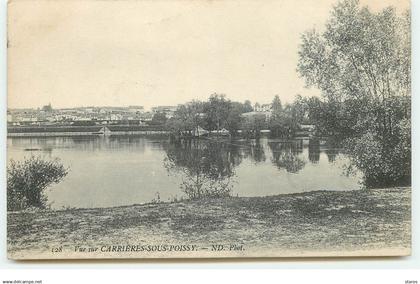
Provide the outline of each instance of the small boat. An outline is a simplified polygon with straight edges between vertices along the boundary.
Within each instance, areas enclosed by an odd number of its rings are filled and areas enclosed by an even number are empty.
[[[210,133],[220,136],[230,136],[230,132],[227,129],[223,128],[217,131],[218,130],[215,130]]]
[[[107,127],[106,126],[102,127],[98,132],[94,132],[91,134],[98,135],[111,135],[112,131]]]
[[[192,131],[192,135],[195,137],[199,137],[202,136],[210,134],[208,133],[210,132],[206,130],[199,126],[198,125],[197,129],[196,129]]]

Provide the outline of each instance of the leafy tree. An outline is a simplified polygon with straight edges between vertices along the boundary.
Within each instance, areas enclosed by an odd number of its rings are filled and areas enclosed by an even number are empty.
[[[265,114],[261,113],[258,113],[251,115],[244,118],[241,123],[241,129],[242,129],[244,133],[246,138],[259,138],[261,134],[261,130],[266,128],[267,127],[266,118]]]
[[[371,12],[367,7],[361,7],[358,0],[343,0],[334,7],[330,18],[323,33],[312,30],[303,34],[299,54],[298,71],[305,80],[308,86],[315,86],[322,90],[324,100],[316,103],[320,110],[317,115],[313,110],[311,115],[323,122],[321,127],[325,131],[343,139],[348,152],[353,156],[353,164],[363,171],[366,180],[379,180],[392,173],[394,181],[403,179],[407,172],[397,170],[392,165],[401,164],[408,165],[409,170],[411,148],[407,148],[399,157],[393,155],[401,143],[401,122],[406,121],[405,125],[410,125],[411,102],[410,51],[410,16],[407,11],[403,16],[398,16],[394,8],[390,7],[376,13]],[[376,167],[368,165],[378,161],[382,166]],[[367,182],[368,186],[373,187],[376,182]],[[379,168],[391,169],[382,172]],[[358,151],[367,155],[358,155]]]
[[[219,131],[221,129],[227,126],[228,117],[231,110],[231,104],[230,100],[227,100],[225,95],[215,94],[210,95],[209,101],[205,104],[204,111],[206,115],[207,122],[207,126],[209,130],[215,130]]]
[[[280,99],[278,95],[276,95],[273,100],[272,105],[272,112],[275,114],[281,113],[283,109],[282,106]]]
[[[50,103],[48,105],[44,105],[42,108],[43,111],[47,112],[51,112],[53,109]]]
[[[325,32],[321,34],[313,30],[305,33],[302,38],[302,43],[300,47],[298,70],[305,79],[307,84],[321,89],[327,101],[341,103],[351,102],[355,101],[362,109],[357,112],[363,114],[364,126],[374,130],[383,138],[392,133],[396,125],[393,111],[391,106],[393,101],[397,99],[408,101],[410,93],[410,19],[408,13],[402,17],[397,16],[394,8],[389,7],[376,14],[369,11],[368,7],[360,7],[358,0],[344,0],[334,7],[331,18],[327,24]],[[409,115],[409,103],[405,103],[400,110],[407,118]],[[370,119],[373,112],[376,119]]]
[[[293,136],[298,127],[298,123],[296,113],[293,105],[286,104],[284,108],[281,103],[280,99],[278,95],[276,95],[273,100],[272,105],[272,113],[269,121],[269,125],[271,136],[276,137],[283,137],[287,138]]]
[[[167,121],[166,126],[168,129],[174,133],[179,134],[183,132],[192,133],[192,131],[197,129],[200,125],[204,123],[203,118],[204,103],[200,101],[192,101],[188,103],[179,106],[175,112],[173,117]]]
[[[165,112],[158,112],[153,115],[153,116],[150,124],[155,125],[162,125],[166,123],[167,119]]]
[[[253,110],[253,108],[251,102],[252,101],[246,100],[243,105],[243,112],[252,112]]]
[[[234,136],[237,132],[242,126],[243,119],[242,116],[243,113],[252,112],[252,107],[250,102],[249,101],[244,103],[243,104],[238,102],[230,102],[230,110],[227,117],[226,123],[226,127],[230,132]]]
[[[33,156],[20,162],[12,160],[7,168],[7,206],[9,211],[25,209],[29,207],[46,208],[47,204],[47,198],[44,193],[45,189],[52,184],[58,183],[67,175],[68,171],[58,160],[48,161],[38,157]]]

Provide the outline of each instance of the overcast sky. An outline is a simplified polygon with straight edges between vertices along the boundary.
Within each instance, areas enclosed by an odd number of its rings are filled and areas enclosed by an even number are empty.
[[[214,92],[226,94],[231,100],[267,103],[277,94],[283,102],[291,102],[295,95],[320,95],[317,89],[305,89],[304,82],[296,72],[297,54],[301,33],[308,29],[323,27],[336,0],[217,1],[86,1],[39,1],[13,1],[9,6],[9,60],[8,103],[10,108],[37,107],[50,103],[53,107],[142,105],[148,108],[155,105],[174,105],[196,99],[205,100]],[[399,12],[408,7],[408,1],[394,0],[363,0],[375,10],[390,5],[399,5]]]

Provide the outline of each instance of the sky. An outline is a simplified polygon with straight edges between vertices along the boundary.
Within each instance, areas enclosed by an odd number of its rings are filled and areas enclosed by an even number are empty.
[[[305,89],[305,84],[296,71],[301,34],[308,29],[322,29],[336,0],[245,0],[241,1],[227,0],[148,0],[132,1],[64,0],[59,1],[31,0],[17,0],[9,2],[8,13],[8,108],[40,107],[49,103],[55,108],[86,106],[117,106],[140,105],[147,109],[157,105],[175,105],[193,100],[205,100],[213,93],[225,94],[230,100],[269,103],[278,94],[282,102],[291,102],[298,93],[304,96],[320,95],[319,89]],[[390,5],[398,6],[398,13],[409,7],[409,0],[362,0],[361,4],[368,4],[374,11]]]

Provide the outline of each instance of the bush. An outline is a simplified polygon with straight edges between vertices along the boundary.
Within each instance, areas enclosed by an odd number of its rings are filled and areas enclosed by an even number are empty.
[[[350,158],[350,162],[347,166],[347,172],[351,173],[358,169],[364,174],[364,184],[367,188],[399,186],[411,184],[411,129],[409,121],[404,119],[400,121],[397,127],[398,131],[393,137],[389,137],[385,140],[371,133],[365,134],[357,138],[350,138],[345,140],[344,147]]]
[[[232,186],[230,179],[213,180],[206,177],[196,180],[188,179],[184,179],[181,185],[183,192],[187,195],[189,199],[217,198],[223,198],[231,196]]]
[[[20,162],[12,160],[7,168],[7,207],[8,211],[16,211],[25,209],[30,207],[43,208],[47,208],[47,198],[44,192],[45,189],[52,184],[60,182],[68,173],[67,169],[57,160],[50,161],[44,160],[39,157],[33,156]]]

